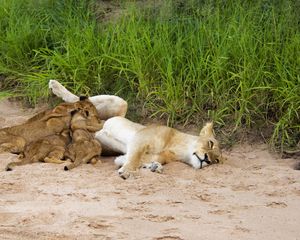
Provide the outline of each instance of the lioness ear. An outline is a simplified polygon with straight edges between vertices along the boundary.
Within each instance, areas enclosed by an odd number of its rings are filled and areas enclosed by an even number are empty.
[[[213,130],[213,124],[212,122],[208,122],[201,130],[199,135],[202,136],[203,136],[207,137],[212,136],[214,135]]]
[[[209,149],[213,149],[214,145],[214,142],[210,140],[208,142],[208,147]]]

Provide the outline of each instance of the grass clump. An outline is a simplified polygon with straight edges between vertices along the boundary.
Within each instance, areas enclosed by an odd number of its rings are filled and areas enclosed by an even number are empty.
[[[223,1],[219,0],[201,1],[149,1],[149,6],[130,2],[121,4],[123,10],[121,17],[112,21],[99,22],[94,12],[95,6],[93,1],[70,0],[66,1],[0,0],[0,56],[0,73],[5,76],[13,76],[14,84],[34,102],[42,96],[47,96],[47,83],[50,78],[57,78],[73,91],[90,94],[110,93],[119,95],[130,100],[132,104],[143,103],[147,113],[153,117],[164,117],[169,124],[180,123],[191,123],[212,119],[220,126],[230,125],[234,129],[245,127],[258,127],[262,129],[271,125],[273,130],[270,140],[274,146],[285,147],[295,147],[300,139],[299,109],[300,105],[299,89],[300,75],[300,17],[296,10],[300,7],[298,1]]]

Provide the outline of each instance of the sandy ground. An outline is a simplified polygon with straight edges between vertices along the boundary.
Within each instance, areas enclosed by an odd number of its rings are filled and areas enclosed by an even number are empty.
[[[164,174],[156,174],[143,169],[134,177],[125,181],[118,177],[112,158],[103,158],[103,164],[83,165],[69,172],[63,171],[63,165],[37,163],[16,168],[11,172],[4,171],[6,164],[16,159],[16,155],[5,153],[0,155],[0,239],[150,239],[164,240],[181,239],[273,239],[300,239],[300,172],[290,168],[296,160],[286,159],[282,160],[268,152],[266,145],[251,145],[243,144],[235,147],[225,154],[230,158],[225,164],[211,166],[197,171],[182,163],[174,163],[166,165]],[[18,105],[5,101],[0,101],[0,127],[21,123],[37,111],[30,109],[21,109]]]

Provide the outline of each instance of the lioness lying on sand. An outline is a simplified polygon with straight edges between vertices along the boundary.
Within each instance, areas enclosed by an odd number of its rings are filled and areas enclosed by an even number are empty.
[[[118,174],[123,178],[128,178],[132,172],[143,166],[149,167],[152,171],[161,172],[163,164],[173,161],[182,161],[196,168],[201,168],[211,163],[224,161],[222,155],[218,142],[215,138],[213,131],[213,123],[206,124],[201,131],[199,136],[195,136],[177,131],[175,129],[164,126],[153,126],[147,127],[130,121],[124,118],[127,108],[127,103],[123,100],[119,101],[119,97],[112,96],[111,103],[108,99],[102,95],[89,98],[96,106],[100,115],[99,108],[107,112],[103,115],[113,117],[106,121],[102,130],[96,133],[95,137],[100,141],[103,150],[120,153],[126,155],[118,157],[114,162],[121,167]],[[55,95],[59,96],[66,101],[74,101],[77,97],[66,89],[56,81],[50,79],[49,86]],[[101,103],[97,107],[97,97]],[[113,105],[117,110],[111,111]]]
[[[94,136],[94,132],[98,131],[103,128],[103,123],[98,120],[98,115],[91,115],[88,111],[80,110],[75,110],[72,114],[71,127],[72,143],[68,147],[65,153],[66,158],[69,158],[72,162],[72,163],[64,167],[66,171],[76,167],[83,163],[96,163],[101,153],[101,146],[98,140],[96,140]]]
[[[213,163],[217,163],[224,160],[218,142],[215,138],[213,131],[213,123],[207,123],[202,129],[199,136],[195,136],[181,132],[172,128],[164,126],[150,126],[146,127],[132,122],[122,117],[115,117],[106,121],[102,130],[96,133],[96,138],[104,145],[124,154],[126,154],[115,159],[115,163],[121,167],[118,172],[121,177],[125,179],[129,177],[131,173],[144,166],[149,168],[153,171],[162,172],[162,164],[168,163],[174,161],[181,161],[188,164],[197,169]]]

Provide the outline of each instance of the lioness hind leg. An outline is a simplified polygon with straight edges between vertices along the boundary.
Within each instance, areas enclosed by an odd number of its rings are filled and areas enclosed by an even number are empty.
[[[68,102],[72,103],[78,101],[79,101],[79,97],[75,95],[70,92],[62,85],[57,81],[55,80],[50,80],[49,83],[49,87],[55,95],[61,98],[66,102]]]

